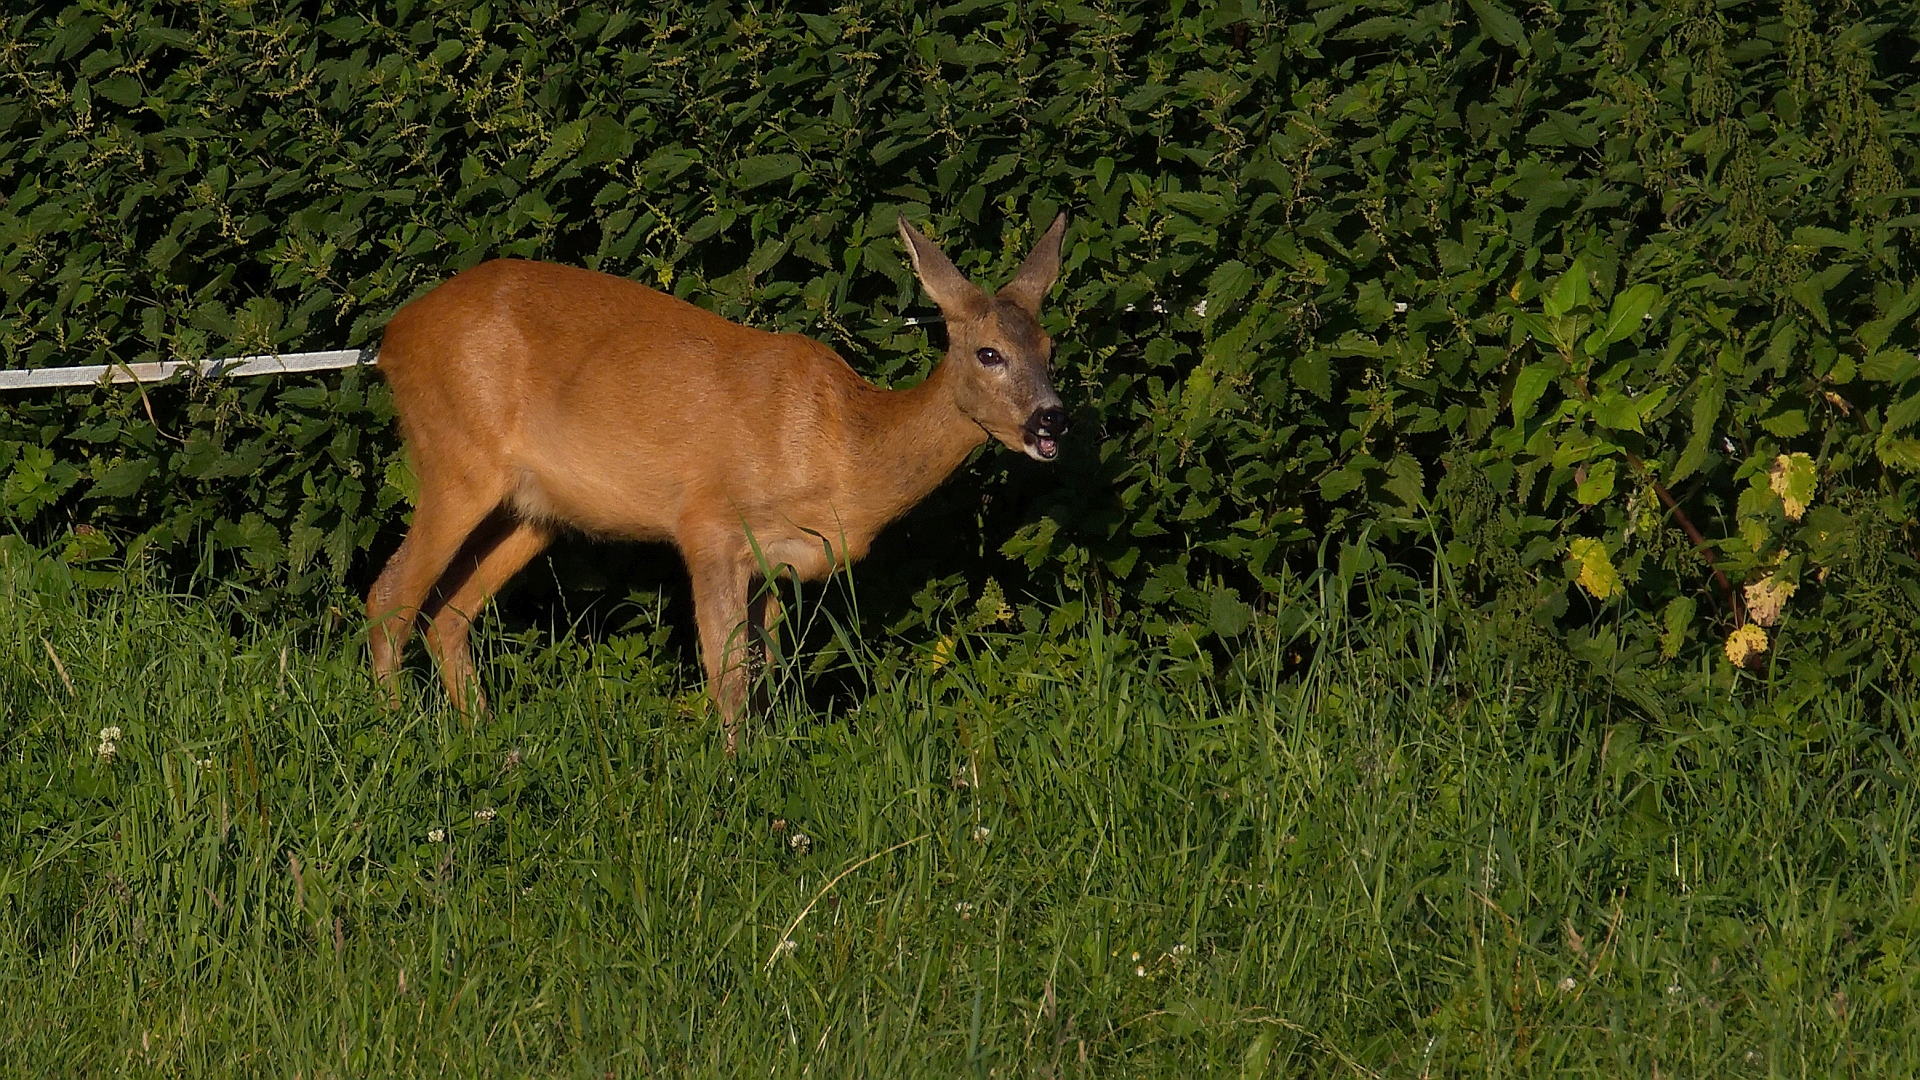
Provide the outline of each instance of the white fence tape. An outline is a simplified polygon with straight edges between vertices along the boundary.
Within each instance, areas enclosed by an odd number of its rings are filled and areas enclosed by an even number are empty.
[[[345,368],[374,362],[374,350],[368,349],[249,356],[203,361],[174,361],[125,365],[104,365],[0,371],[0,390],[97,385],[104,378],[113,383],[148,383],[162,381],[182,370],[196,371],[206,377],[278,374]]]

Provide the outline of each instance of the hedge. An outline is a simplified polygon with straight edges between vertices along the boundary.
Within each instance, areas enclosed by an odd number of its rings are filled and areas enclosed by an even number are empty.
[[[560,260],[637,278],[746,323],[813,333],[885,384],[915,379],[939,353],[892,227],[897,214],[925,223],[976,278],[1001,280],[1058,208],[1074,214],[1065,271],[1047,316],[1077,435],[1052,471],[988,451],[941,494],[933,554],[1043,591],[1057,581],[1182,644],[1237,633],[1285,575],[1323,561],[1346,583],[1443,582],[1555,665],[1647,666],[1681,655],[1784,661],[1813,676],[1920,678],[1916,509],[1920,468],[1915,187],[1920,2],[1436,2],[1004,2],[610,6],[553,2],[199,5],[125,0],[9,8],[0,37],[0,360],[9,368],[373,344],[396,307],[460,269],[500,255]],[[356,371],[335,377],[17,394],[0,401],[0,509],[17,532],[62,544],[77,568],[150,558],[252,590],[262,609],[339,594],[406,514],[406,475],[379,380]]]

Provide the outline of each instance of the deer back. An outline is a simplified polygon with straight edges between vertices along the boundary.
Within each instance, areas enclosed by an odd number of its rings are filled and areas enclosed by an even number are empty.
[[[691,542],[690,531],[753,531],[766,545],[804,536],[803,549],[844,534],[855,558],[876,530],[904,508],[888,497],[891,480],[913,448],[888,445],[914,395],[890,393],[868,385],[833,351],[809,338],[750,329],[630,280],[553,264],[499,259],[463,272],[402,310],[389,324],[380,356],[421,483],[423,497],[500,489],[515,512],[610,536]],[[950,422],[909,424],[913,438],[966,442],[950,466],[985,437],[976,426]]]

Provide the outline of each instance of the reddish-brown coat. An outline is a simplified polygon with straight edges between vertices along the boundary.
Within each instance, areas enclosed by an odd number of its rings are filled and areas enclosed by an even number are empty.
[[[865,554],[879,530],[921,500],[991,435],[1037,456],[1052,454],[1053,436],[1036,441],[1031,418],[1059,404],[1046,373],[1051,344],[1037,322],[1038,304],[1057,272],[1063,216],[1040,242],[1013,282],[993,298],[965,281],[931,242],[901,223],[921,279],[948,319],[949,355],[915,388],[889,392],[869,385],[832,350],[808,338],[749,329],[627,279],[553,264],[499,259],[465,271],[402,309],[387,326],[378,361],[389,382],[421,493],[411,530],[368,595],[375,673],[392,687],[404,643],[422,614],[451,699],[466,708],[474,694],[468,627],[487,599],[566,527],[602,536],[673,542],[692,573],[702,652],[731,746],[749,699],[745,646],[766,615],[749,602],[761,563],[812,581]],[[990,347],[1002,358],[992,367],[974,358]]]

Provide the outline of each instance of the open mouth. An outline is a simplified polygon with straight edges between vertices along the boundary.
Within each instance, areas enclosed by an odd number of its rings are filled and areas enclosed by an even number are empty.
[[[1030,457],[1038,461],[1049,462],[1057,458],[1059,451],[1059,440],[1069,429],[1069,417],[1065,410],[1056,403],[1036,410],[1023,427],[1023,448]]]

